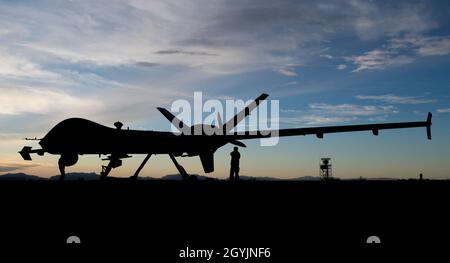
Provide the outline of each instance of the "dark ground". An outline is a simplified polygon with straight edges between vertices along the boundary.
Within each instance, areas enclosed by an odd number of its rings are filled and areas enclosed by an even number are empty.
[[[121,249],[126,248],[145,252],[148,259],[157,256],[166,258],[166,263],[178,260],[178,250],[186,247],[202,249],[221,249],[227,247],[258,247],[271,248],[271,261],[281,257],[301,258],[302,254],[312,249],[338,248],[343,249],[396,249],[400,247],[418,248],[427,247],[447,247],[450,243],[444,239],[450,232],[449,202],[450,198],[450,181],[372,181],[256,182],[244,181],[234,184],[224,181],[142,181],[110,180],[112,181],[72,182],[31,181],[27,182],[0,182],[1,222],[0,239],[4,246],[82,249],[96,251]],[[82,241],[81,247],[68,246],[65,241],[69,235],[78,235]],[[374,234],[381,238],[382,244],[378,246],[365,244],[366,238]]]

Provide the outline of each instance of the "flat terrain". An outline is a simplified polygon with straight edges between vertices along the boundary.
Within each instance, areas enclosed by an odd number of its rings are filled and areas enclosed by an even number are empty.
[[[365,239],[371,235],[380,236],[383,247],[410,246],[442,246],[443,237],[450,234],[449,219],[450,181],[313,181],[309,182],[289,181],[266,182],[262,181],[242,181],[238,183],[223,181],[163,181],[155,180],[144,181],[110,180],[106,181],[65,182],[49,181],[0,181],[1,219],[1,240],[6,245],[13,246],[20,245],[54,247],[64,247],[66,237],[77,234],[82,240],[82,247],[88,249],[123,247],[132,248],[145,248],[149,255],[163,255],[168,258],[176,259],[178,250],[187,246],[201,248],[244,247],[270,247],[273,251],[273,257],[284,255],[294,256],[310,247],[331,247],[366,248]]]

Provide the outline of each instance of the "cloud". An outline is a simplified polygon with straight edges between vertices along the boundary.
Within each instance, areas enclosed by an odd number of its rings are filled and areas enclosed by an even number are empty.
[[[338,64],[336,68],[339,70],[343,70],[347,68],[347,65],[343,64],[339,64],[339,66]]]
[[[450,54],[450,36],[434,36],[412,35],[411,34],[400,37],[393,38],[389,40],[389,47],[396,50],[403,49],[411,49],[421,56],[425,56],[446,55]]]
[[[215,74],[227,74],[242,73],[261,70],[274,70],[282,74],[293,76],[295,71],[284,66],[293,63],[304,63],[312,59],[316,51],[323,49],[323,43],[329,39],[344,34],[351,35],[355,34],[364,40],[402,33],[421,33],[436,26],[426,5],[404,2],[384,3],[347,0],[336,3],[325,3],[314,1],[279,1],[275,2],[267,0],[243,1],[214,1],[206,5],[201,1],[178,2],[133,0],[129,1],[66,1],[62,3],[44,2],[34,4],[5,2],[0,3],[0,22],[2,26],[1,35],[6,37],[0,42],[3,46],[11,47],[19,45],[30,50],[72,63],[89,62],[98,65],[122,65],[134,61],[149,61],[156,64],[188,67]]]
[[[386,117],[388,116],[384,115],[386,116],[376,116],[370,117],[369,116],[368,121],[374,121],[378,122],[382,121],[386,121]]]
[[[428,112],[426,112],[420,111],[416,110],[411,111],[413,112],[413,114],[420,116],[427,116]]]
[[[437,109],[437,112],[440,113],[450,113],[450,108],[444,108],[440,109]]]
[[[40,166],[41,165],[35,164],[29,164],[11,163],[0,163],[0,172],[11,172],[29,168],[36,167]]]
[[[365,105],[343,104],[337,104],[337,105],[322,103],[314,103],[309,105],[309,111],[305,111],[290,109],[282,109],[279,111],[289,114],[306,114],[306,115],[294,117],[284,117],[280,118],[280,122],[285,124],[300,125],[320,125],[334,123],[346,123],[356,121],[363,117],[370,121],[381,121],[386,119],[391,114],[399,113],[394,106],[379,106]]]
[[[291,81],[289,82],[284,84],[283,86],[289,86],[296,85],[299,83],[296,81]]]
[[[134,64],[141,67],[153,67],[161,65],[157,63],[156,63],[141,61],[137,62]]]
[[[425,56],[442,55],[446,55],[450,54],[450,37],[445,37],[447,38],[432,38],[427,40],[424,45],[420,46],[417,51],[420,55]]]
[[[286,117],[280,118],[280,122],[285,124],[298,125],[321,125],[335,123],[343,123],[350,122],[354,120],[354,118],[350,117],[331,117],[316,115],[305,115],[307,116],[295,117]]]
[[[28,78],[51,79],[55,79],[59,78],[59,75],[53,72],[47,71],[41,68],[38,64],[34,63],[23,56],[19,56],[7,54],[5,51],[0,50],[0,76],[14,78]]]
[[[293,67],[283,67],[276,70],[276,71],[281,74],[287,76],[292,77],[297,76],[297,73],[295,72]]]
[[[433,12],[429,7],[429,6],[418,3],[413,3],[406,1],[394,1],[379,3],[378,5],[373,2],[367,1],[350,1],[354,12],[358,14],[355,18],[355,23],[354,25],[357,33],[363,40],[373,40],[381,35],[385,36],[389,36],[407,33],[413,33],[418,34],[436,28],[439,24],[432,18]]]
[[[354,116],[364,116],[383,115],[390,114],[399,112],[394,108],[396,107],[390,105],[388,106],[359,105],[349,104],[339,104],[335,105],[323,103],[314,103],[309,105],[310,109],[317,112],[335,115]]]
[[[389,67],[395,66],[399,66],[401,65],[410,63],[414,61],[414,58],[404,55],[398,54],[397,52],[388,50],[375,49],[371,51],[365,52],[363,55],[346,57],[345,59],[357,66],[352,72],[357,72],[365,70],[385,69]]]
[[[45,6],[1,3],[0,14],[7,23],[22,27],[19,35],[10,30],[6,39],[13,40],[6,45],[18,45],[36,53],[43,53],[52,58],[61,59],[70,63],[81,63],[86,62],[103,66],[123,65],[133,61],[149,61],[154,64],[180,66],[197,69],[208,73],[221,74],[242,73],[251,71],[276,69],[290,63],[297,63],[299,51],[296,47],[305,37],[304,33],[294,34],[287,32],[279,32],[276,41],[261,43],[258,34],[263,34],[271,23],[261,20],[257,25],[252,22],[252,12],[241,18],[249,21],[244,25],[255,24],[255,34],[242,34],[242,26],[235,28],[228,28],[231,17],[221,15],[227,13],[232,14],[236,12],[228,3],[220,1],[206,5],[200,2],[179,3],[168,3],[164,1],[133,1],[126,3],[119,1],[77,2],[73,1],[62,4],[47,2]],[[257,13],[265,13],[265,3],[255,2],[247,7]],[[278,16],[280,23],[290,27],[296,22]],[[45,31],[37,25],[47,25]],[[22,16],[10,16],[17,12]],[[282,11],[289,6],[281,6]],[[275,50],[278,54],[272,55]],[[45,10],[52,9],[50,13]]]
[[[72,112],[89,111],[101,107],[101,102],[94,101],[90,99],[74,96],[58,91],[46,89],[39,89],[28,87],[9,87],[7,88],[0,88],[0,115],[13,115],[30,113],[35,114],[46,114],[52,112]]]
[[[391,94],[387,94],[385,95],[357,95],[356,98],[363,100],[370,100],[381,101],[386,103],[397,104],[420,104],[433,103],[437,101],[434,99],[425,99],[412,96],[399,96]]]
[[[319,56],[327,59],[331,59],[329,60],[336,58],[332,55],[328,54],[322,54]]]
[[[406,34],[402,36],[390,38],[387,45],[382,48],[375,49],[371,51],[366,52],[362,55],[345,57],[344,59],[356,65],[356,69],[352,72],[357,72],[365,70],[384,69],[394,66],[398,66],[412,62],[419,56],[425,57],[427,56],[446,55],[450,54],[450,36],[430,36]]]
[[[302,110],[290,109],[280,109],[280,112],[287,113],[300,113],[304,112]]]
[[[217,56],[217,54],[210,53],[206,52],[198,51],[189,51],[173,49],[170,49],[166,50],[160,50],[155,52],[155,54],[164,55],[172,55],[176,54],[191,55],[210,56]]]

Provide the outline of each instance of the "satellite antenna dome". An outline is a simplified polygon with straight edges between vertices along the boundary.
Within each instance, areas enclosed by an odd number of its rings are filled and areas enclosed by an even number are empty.
[[[123,125],[124,124],[119,121],[118,121],[114,123],[114,125],[119,131],[122,127]]]

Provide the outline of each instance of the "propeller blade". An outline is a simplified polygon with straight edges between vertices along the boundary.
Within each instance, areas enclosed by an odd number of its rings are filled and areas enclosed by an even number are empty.
[[[218,128],[222,129],[223,125],[222,119],[220,113],[217,114]]]
[[[233,129],[239,123],[245,118],[255,109],[259,106],[261,102],[265,100],[269,95],[264,93],[263,93],[241,111],[237,114],[225,124],[225,133],[227,133]]]
[[[187,125],[185,124],[179,119],[166,109],[165,108],[157,107],[157,108],[171,123],[173,125],[181,132],[184,134],[190,134],[191,132],[191,128]]]

